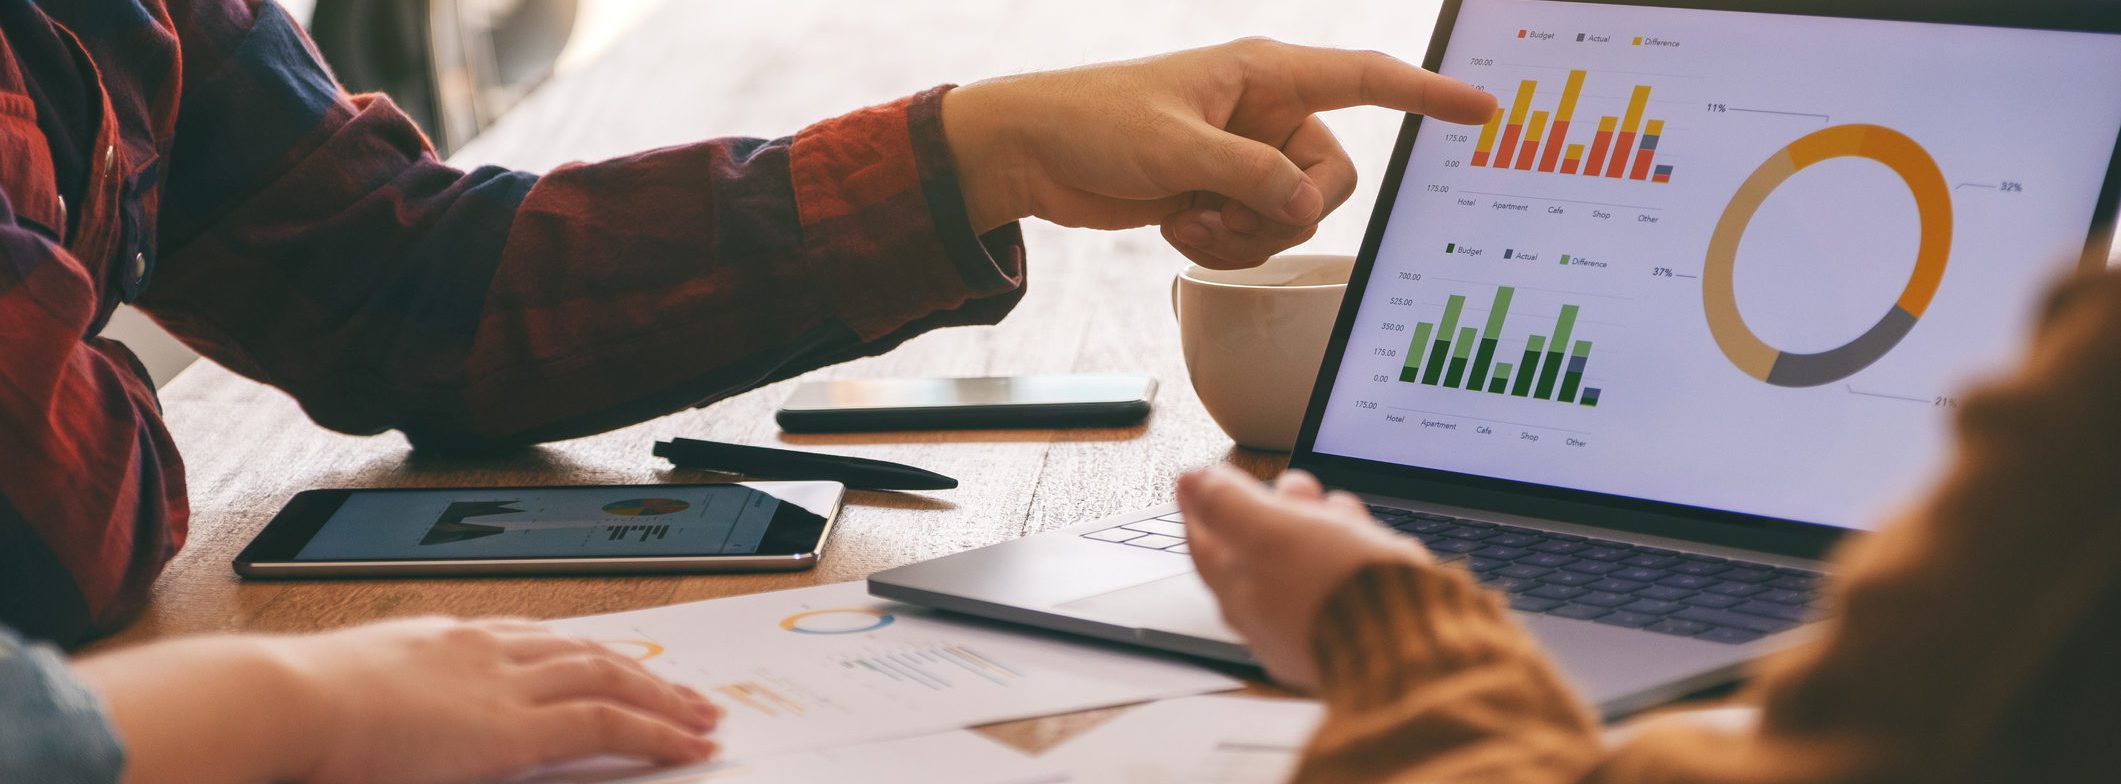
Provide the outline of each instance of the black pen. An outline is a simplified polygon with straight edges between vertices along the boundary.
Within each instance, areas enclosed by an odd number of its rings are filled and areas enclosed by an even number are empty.
[[[666,458],[677,467],[709,470],[772,480],[837,480],[852,489],[889,490],[927,490],[956,488],[959,483],[956,479],[919,468],[879,460],[679,438],[655,443],[652,454]]]

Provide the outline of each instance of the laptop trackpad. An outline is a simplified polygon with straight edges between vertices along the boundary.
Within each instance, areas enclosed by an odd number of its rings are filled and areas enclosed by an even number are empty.
[[[1177,635],[1235,643],[1240,642],[1237,633],[1224,624],[1213,596],[1194,571],[1059,604],[1056,609],[1095,620],[1127,627],[1152,629]]]

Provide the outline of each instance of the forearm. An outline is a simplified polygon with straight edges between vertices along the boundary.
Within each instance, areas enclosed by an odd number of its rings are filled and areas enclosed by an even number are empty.
[[[1025,271],[1021,238],[1012,226],[980,236],[970,229],[936,116],[939,91],[821,122],[785,140],[722,139],[595,165],[563,168],[540,180],[519,209],[466,359],[465,416],[430,416],[403,428],[433,446],[468,440],[540,441],[588,434],[699,405],[836,362],[879,353],[922,331],[945,326],[994,323],[1020,299]]]
[[[231,784],[296,780],[308,767],[308,759],[321,740],[316,702],[287,660],[274,654],[270,641],[265,638],[203,637],[166,642],[89,657],[76,663],[75,673],[105,699],[108,720],[126,751],[125,782],[227,782]]]
[[[959,179],[969,221],[974,231],[982,234],[1032,215],[1032,181],[1041,176],[1024,146],[1031,143],[1014,130],[1014,121],[1028,115],[1022,108],[1004,105],[1011,90],[997,84],[1009,80],[1005,78],[969,85],[953,90],[941,99],[942,126]]]
[[[1536,643],[1510,620],[1498,601],[1453,567],[1398,563],[1367,566],[1329,598],[1316,624],[1315,643],[1328,718],[1311,743],[1299,772],[1299,781],[1403,781],[1560,782],[1580,779],[1598,757],[1598,724],[1538,650]]]
[[[197,66],[189,57],[159,230],[163,261],[140,304],[200,352],[246,375],[288,390],[320,424],[356,434],[401,429],[418,444],[448,447],[503,445],[583,435],[659,416],[829,363],[879,351],[923,328],[998,320],[1022,285],[1022,252],[1014,232],[975,233],[940,124],[941,91],[827,120],[782,140],[725,138],[558,169],[543,176],[490,168],[462,171],[439,162],[414,125],[384,97],[344,95],[277,7],[210,0],[176,15],[188,52],[231,53]]]
[[[419,444],[444,447],[547,440],[601,431],[682,409],[828,364],[882,351],[925,328],[993,322],[1009,310],[1023,281],[1021,243],[1013,231],[973,234],[935,115],[940,95],[852,113],[781,140],[723,139],[557,170],[524,188],[507,174],[454,172],[423,158],[349,204],[301,192],[293,176],[261,193],[229,218],[239,232],[260,232],[238,252],[221,242],[200,240],[175,255],[147,304],[175,330],[238,370],[288,389],[321,424],[352,432],[404,429]],[[280,298],[316,304],[299,310],[261,310],[234,303],[272,298],[228,282],[263,268]],[[398,119],[366,117],[356,123],[388,125]],[[370,105],[363,115],[396,112]],[[319,153],[336,160],[353,151]]]
[[[100,304],[95,291],[85,285],[84,262],[15,220],[0,201],[0,309],[0,441],[0,620],[30,637],[72,646],[115,627],[143,604],[151,584],[183,541],[188,516],[182,464],[163,424],[151,382],[123,346],[101,338],[87,338]]]

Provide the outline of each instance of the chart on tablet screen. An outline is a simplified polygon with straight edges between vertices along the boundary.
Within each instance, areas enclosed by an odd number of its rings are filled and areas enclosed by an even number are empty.
[[[1325,453],[1840,524],[1878,512],[1946,453],[1949,416],[1961,388],[2007,365],[2026,338],[2044,287],[2079,261],[2121,115],[2112,100],[2080,100],[2066,87],[2117,65],[2111,44],[2043,32],[1524,0],[1467,0],[1439,70],[1495,95],[1499,107],[1484,125],[1425,124],[1407,158],[1315,443]],[[1830,447],[1808,465],[1792,465],[1770,444]]]

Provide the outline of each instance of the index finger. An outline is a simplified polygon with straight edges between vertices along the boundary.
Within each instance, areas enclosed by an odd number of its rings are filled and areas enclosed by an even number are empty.
[[[1365,105],[1379,106],[1462,124],[1485,123],[1498,108],[1495,97],[1458,80],[1436,74],[1380,52],[1292,46],[1278,60],[1308,111],[1318,112]]]

